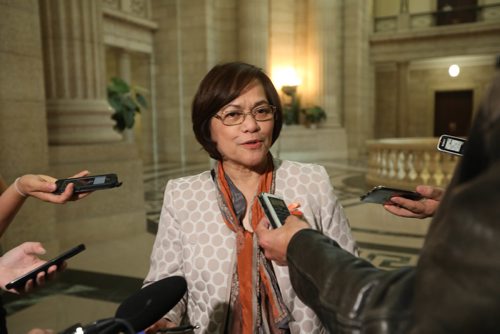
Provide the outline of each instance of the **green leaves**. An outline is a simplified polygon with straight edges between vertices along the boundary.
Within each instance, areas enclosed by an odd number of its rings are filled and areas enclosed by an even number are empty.
[[[135,113],[141,112],[141,108],[147,108],[147,102],[144,96],[137,92],[132,88],[121,78],[114,77],[108,85],[107,90],[107,96],[108,102],[114,111],[111,117],[116,122],[114,129],[121,132],[128,128],[128,129],[132,128],[135,122]]]
[[[318,105],[308,108],[302,110],[305,115],[306,120],[311,123],[318,123],[326,119],[326,114],[324,110],[320,107]]]

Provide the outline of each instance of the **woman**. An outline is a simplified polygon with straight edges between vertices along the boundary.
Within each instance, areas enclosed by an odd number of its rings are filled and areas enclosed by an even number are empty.
[[[306,219],[317,229],[336,240],[348,251],[354,252],[355,247],[346,218],[335,196],[327,173],[322,166],[273,159],[269,150],[278,137],[282,126],[282,111],[278,94],[269,78],[259,68],[243,63],[229,63],[216,66],[202,80],[194,99],[192,109],[193,129],[197,139],[216,163],[213,169],[200,174],[169,181],[166,188],[158,232],[151,257],[151,265],[145,284],[173,275],[183,275],[188,283],[188,294],[164,318],[147,330],[152,334],[156,329],[179,325],[185,313],[191,323],[200,325],[201,332],[214,333],[320,333],[322,327],[313,312],[302,304],[292,289],[286,268],[275,267],[266,259],[258,246],[253,230],[264,215],[256,197],[261,192],[276,193],[288,203],[298,202]]]

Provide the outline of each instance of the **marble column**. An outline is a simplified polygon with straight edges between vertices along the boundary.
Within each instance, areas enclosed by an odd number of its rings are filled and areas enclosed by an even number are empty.
[[[408,86],[409,64],[408,62],[397,62],[397,76],[398,80],[397,87],[397,114],[396,112],[397,121],[396,125],[397,125],[396,131],[398,137],[404,137],[407,135],[408,123],[407,125],[408,102],[409,97],[408,94]]]
[[[311,23],[312,35],[311,39],[315,45],[311,45],[311,50],[317,50],[312,52],[311,56],[313,60],[310,64],[310,67],[314,73],[311,80],[317,81],[310,84],[317,87],[316,94],[313,93],[312,100],[322,107],[323,107],[327,114],[327,125],[336,127],[340,126],[340,100],[341,96],[340,91],[341,69],[339,64],[339,60],[342,54],[340,41],[342,36],[341,31],[341,8],[338,1],[326,0],[316,0],[310,2],[309,8],[310,12],[309,20]]]
[[[44,55],[45,89],[47,104],[49,144],[58,145],[88,144],[112,142],[121,140],[121,136],[113,130],[113,122],[110,117],[112,112],[106,100],[105,63],[103,38],[101,0],[41,0],[40,5],[42,40]]]
[[[269,23],[269,0],[256,0],[252,1],[238,1],[238,55],[240,60],[260,67],[267,71],[269,70],[268,65]]]
[[[409,1],[407,0],[400,0],[400,12],[397,19],[398,29],[400,31],[410,30],[411,24],[409,10]]]

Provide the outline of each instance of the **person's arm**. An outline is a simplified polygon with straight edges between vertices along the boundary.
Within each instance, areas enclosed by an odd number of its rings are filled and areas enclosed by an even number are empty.
[[[314,230],[304,229],[296,233],[292,238],[287,248],[287,259],[292,285],[299,298],[315,312],[325,326],[333,333],[342,329],[348,331],[354,331],[363,328],[363,332],[389,332],[400,333],[405,332],[411,320],[411,304],[413,300],[414,278],[414,268],[407,268],[391,271],[383,271],[376,268],[367,261],[356,257],[341,248],[337,242]]]
[[[28,196],[34,197],[48,202],[61,204],[73,199],[78,199],[86,196],[90,193],[80,194],[73,198],[73,184],[68,185],[63,193],[59,195],[51,193],[56,189],[55,183],[56,179],[52,177],[44,175],[32,175],[28,174],[20,177],[3,192],[0,197],[0,237],[1,237],[24,203]],[[79,177],[88,175],[88,171],[83,171],[71,177]]]
[[[337,242],[317,231],[309,228],[307,223],[293,216],[289,216],[283,227],[273,230],[268,230],[265,220],[261,222],[255,231],[258,237],[259,244],[264,250],[266,257],[280,264],[288,264],[292,285],[299,298],[316,313],[323,323],[332,333],[337,332],[339,328],[355,330],[361,328],[370,329],[390,328],[395,332],[405,332],[401,330],[407,325],[410,318],[409,304],[412,300],[414,274],[413,269],[408,268],[390,272],[381,271],[366,261],[342,249]]]
[[[21,276],[41,265],[47,262],[37,257],[47,252],[39,242],[25,242],[4,254],[0,259],[0,288],[14,293],[29,292],[36,286],[40,286],[44,284],[46,280],[52,279],[55,273],[58,269],[56,265],[50,266],[47,277],[44,272],[39,273],[36,278],[36,282],[29,280],[26,284],[23,290],[18,291],[13,289],[9,290],[6,289],[5,285],[16,278]]]
[[[385,204],[384,207],[388,212],[398,216],[410,218],[419,218],[421,219],[433,216],[437,209],[444,193],[444,189],[425,185],[420,185],[416,187],[416,192],[420,193],[425,198],[421,200],[416,201],[399,197],[394,197],[390,199],[393,204]]]

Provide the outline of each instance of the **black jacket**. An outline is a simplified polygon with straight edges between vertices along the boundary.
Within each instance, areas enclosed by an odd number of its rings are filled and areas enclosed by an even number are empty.
[[[374,268],[369,262],[354,257],[340,248],[336,242],[312,230],[302,230],[292,238],[287,251],[287,257],[292,284],[301,300],[314,310],[331,333],[409,333],[413,334],[450,333],[500,333],[500,75],[497,75],[473,123],[463,157],[432,221],[416,267],[390,271],[384,271]]]

